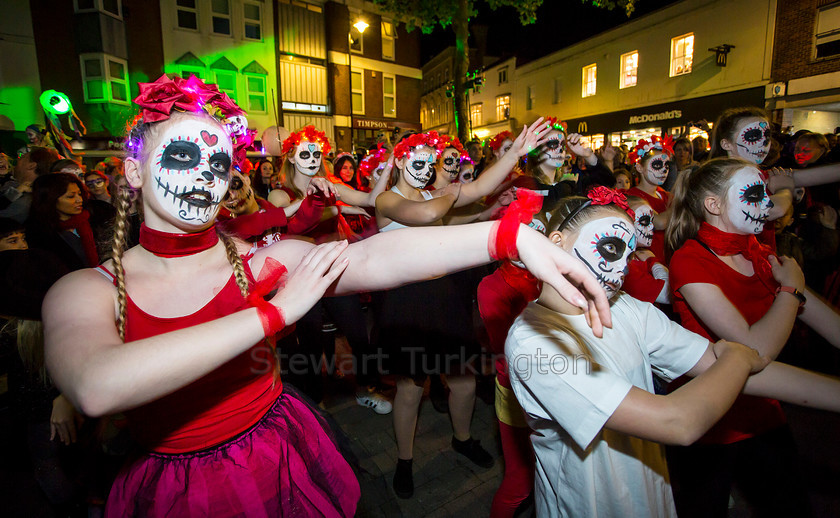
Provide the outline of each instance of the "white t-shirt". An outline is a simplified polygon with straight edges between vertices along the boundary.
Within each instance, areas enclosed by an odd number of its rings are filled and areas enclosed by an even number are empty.
[[[583,316],[562,315],[532,302],[515,321],[507,337],[506,350],[512,387],[526,414],[536,455],[536,490],[537,514],[541,517],[635,517],[676,516],[662,444],[603,429],[606,422],[633,386],[653,393],[652,371],[666,380],[675,379],[692,368],[707,349],[708,340],[672,322],[654,306],[621,293],[611,307],[613,329],[604,328],[604,338],[594,337]],[[582,349],[560,325],[574,329],[586,344]]]

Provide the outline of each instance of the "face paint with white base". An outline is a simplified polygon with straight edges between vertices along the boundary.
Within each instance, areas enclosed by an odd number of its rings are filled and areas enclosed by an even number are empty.
[[[759,234],[763,229],[773,204],[766,190],[766,186],[758,171],[755,167],[744,167],[735,172],[730,181],[726,196],[726,206],[727,216],[730,222],[739,233],[746,234]]]
[[[547,137],[547,141],[541,145],[540,161],[555,168],[562,167],[569,157],[566,150],[565,134],[556,130],[552,130]]]
[[[170,126],[161,137],[151,165],[153,193],[162,209],[181,221],[204,224],[215,218],[219,206],[229,186],[232,148],[230,139],[219,126],[199,117],[191,117]]]
[[[509,139],[505,139],[498,150],[493,151],[497,159],[501,159],[511,148],[513,144],[513,140]]]
[[[461,166],[459,177],[459,182],[464,184],[472,182],[475,178],[474,167],[472,164],[466,164]]]
[[[645,203],[634,209],[635,217],[634,225],[635,229],[635,234],[638,248],[649,248],[652,243],[654,228],[653,218],[656,214],[648,204]]]
[[[615,216],[608,216],[589,221],[581,227],[573,244],[572,253],[583,262],[597,279],[606,292],[607,298],[612,298],[621,288],[630,254],[635,250],[636,244],[635,233],[631,223],[623,218]]]
[[[296,172],[311,177],[316,175],[320,171],[323,155],[322,157],[321,145],[315,142],[303,141],[296,147],[292,162]]]
[[[430,180],[434,171],[433,166],[436,158],[434,152],[431,147],[425,146],[418,146],[410,151],[406,157],[403,172],[406,182],[412,187],[420,189],[424,188]]]
[[[450,182],[458,179],[460,164],[460,154],[453,146],[445,149],[441,156],[441,165],[443,172],[447,175]]]
[[[657,186],[663,185],[667,178],[669,171],[670,156],[666,153],[659,152],[651,155],[644,164],[643,174],[646,180],[650,183]]]
[[[745,159],[756,164],[762,163],[769,153],[772,133],[768,121],[755,117],[745,120],[746,124],[738,128],[735,137],[737,156]]]

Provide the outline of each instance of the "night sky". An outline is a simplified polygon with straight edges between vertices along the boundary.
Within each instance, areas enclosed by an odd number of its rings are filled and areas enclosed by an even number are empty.
[[[612,11],[585,4],[580,0],[545,0],[537,12],[536,24],[525,26],[520,25],[518,14],[514,8],[503,7],[493,12],[484,0],[475,0],[480,14],[469,22],[471,29],[470,48],[476,47],[473,28],[477,25],[488,26],[487,56],[500,56],[517,55],[519,65],[558,50],[665,6],[672,4],[676,0],[637,0],[634,14],[629,19],[623,10],[617,9]],[[431,35],[423,35],[421,39],[422,63],[426,62],[448,46],[454,45],[454,32],[450,26],[446,29],[436,29]]]

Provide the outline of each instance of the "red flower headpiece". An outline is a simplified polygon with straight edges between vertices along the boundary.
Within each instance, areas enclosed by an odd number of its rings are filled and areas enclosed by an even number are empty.
[[[426,133],[420,133],[414,134],[404,139],[396,145],[393,153],[396,159],[404,158],[413,149],[420,146],[428,146],[434,148],[436,156],[439,156],[445,148],[448,137],[441,136],[435,131],[430,131]]]
[[[387,161],[390,155],[388,149],[380,142],[375,151],[370,153],[363,158],[360,163],[358,169],[360,175],[365,178],[370,178],[374,170],[381,164]]]
[[[644,139],[639,140],[632,152],[628,153],[628,158],[634,163],[645,158],[646,155],[654,151],[661,151],[673,156],[673,139],[670,135],[666,135],[664,139],[656,135],[653,135],[650,142]]]
[[[635,221],[635,213],[628,205],[626,196],[622,192],[608,188],[604,186],[596,186],[589,191],[587,195],[589,199],[570,213],[559,226],[557,230],[562,231],[569,222],[573,220],[576,215],[586,208],[593,205],[603,206],[607,205],[614,204],[621,208]]]
[[[511,132],[506,130],[499,133],[493,137],[487,140],[488,146],[494,151],[498,151],[501,147],[502,143],[507,139],[514,140]]]
[[[324,132],[318,130],[312,125],[308,125],[298,131],[293,133],[283,141],[282,150],[283,154],[287,154],[292,151],[303,141],[307,141],[319,144],[321,147],[321,152],[325,155],[329,153],[331,149],[328,139]]]
[[[561,132],[565,135],[567,134],[568,123],[559,119],[555,117],[549,117],[545,119],[545,123],[552,127],[552,128]]]
[[[445,144],[443,148],[444,150],[449,147],[455,148],[461,156],[466,154],[465,150],[457,137],[452,137],[448,135],[441,135],[441,138],[444,140]]]

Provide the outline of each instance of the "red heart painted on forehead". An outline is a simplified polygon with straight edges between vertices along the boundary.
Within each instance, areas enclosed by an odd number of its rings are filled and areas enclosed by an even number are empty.
[[[214,134],[211,135],[207,130],[202,130],[200,134],[203,141],[210,147],[215,146],[218,142],[218,136]]]

